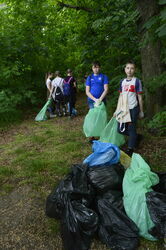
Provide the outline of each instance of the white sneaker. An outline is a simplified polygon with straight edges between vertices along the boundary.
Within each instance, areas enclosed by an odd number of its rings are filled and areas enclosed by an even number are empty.
[[[53,114],[50,114],[50,118],[54,118],[58,115]]]

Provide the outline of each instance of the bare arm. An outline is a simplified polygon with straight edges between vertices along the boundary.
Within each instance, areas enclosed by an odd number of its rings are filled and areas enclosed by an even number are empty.
[[[53,92],[55,88],[55,87],[51,85],[50,93],[49,98],[51,98]]]
[[[73,85],[76,89],[76,82],[73,82]]]
[[[116,109],[113,115],[113,117],[116,117],[118,105],[120,97],[121,94],[119,94],[117,105]]]
[[[90,86],[86,86],[86,95],[95,102],[96,102],[97,99],[90,93]]]
[[[100,99],[101,102],[103,99],[104,99],[108,92],[108,84],[104,84],[104,90],[102,94],[99,99]]]
[[[143,100],[142,95],[138,94],[138,99],[140,110],[140,112],[143,112]]]
[[[139,116],[140,119],[144,118],[143,106],[143,102],[142,95],[138,94],[138,100],[140,109]]]
[[[48,87],[49,92],[51,92],[52,85],[50,81]]]

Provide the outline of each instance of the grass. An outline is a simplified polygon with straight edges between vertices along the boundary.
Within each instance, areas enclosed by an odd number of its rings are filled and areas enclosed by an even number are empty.
[[[84,147],[85,139],[82,134],[82,130],[79,126],[70,127],[71,121],[70,122],[66,116],[66,118],[50,120],[43,122],[36,123],[32,122],[26,125],[27,130],[17,134],[13,136],[12,140],[4,146],[2,146],[3,151],[2,162],[8,158],[8,168],[3,166],[0,170],[1,177],[4,181],[8,181],[9,183],[15,179],[17,185],[28,183],[30,183],[35,186],[43,184],[44,185],[49,186],[55,182],[54,176],[59,179],[66,174],[69,170],[72,163],[77,163],[81,161],[85,158],[84,156],[89,154],[90,147]],[[3,186],[2,184],[1,189],[4,194]]]
[[[8,195],[13,190],[25,185],[29,185],[35,191],[39,192],[41,199],[45,199],[50,191],[70,170],[72,164],[79,163],[81,162],[92,152],[91,147],[88,143],[82,132],[83,119],[87,109],[82,104],[80,112],[84,116],[79,116],[72,121],[68,120],[68,117],[58,118],[42,122],[35,122],[32,120],[28,120],[11,129],[12,134],[6,135],[5,140],[5,145],[1,145],[0,150],[0,180],[1,184],[0,191],[3,196]],[[157,171],[164,170],[164,165],[165,163],[162,157],[165,152],[164,148],[158,146],[158,140],[162,142],[162,138],[151,137],[150,139],[148,134],[146,137],[146,142],[141,152],[149,164]],[[151,250],[162,249],[162,242],[150,242],[144,239],[141,239],[141,244],[140,249],[147,249]],[[47,224],[48,230],[53,234],[59,232],[59,222],[47,218]]]

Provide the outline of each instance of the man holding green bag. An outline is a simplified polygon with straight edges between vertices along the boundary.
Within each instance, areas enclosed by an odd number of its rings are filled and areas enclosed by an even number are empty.
[[[100,63],[97,61],[96,61],[92,63],[92,69],[93,73],[87,77],[86,82],[86,94],[88,98],[88,101],[89,109],[99,106],[103,101],[105,105],[106,103],[106,96],[108,92],[108,83],[109,85],[108,77],[100,72]],[[91,142],[95,139],[94,137],[90,137],[90,142]]]
[[[106,103],[106,98],[105,98],[108,92],[108,83],[109,85],[108,77],[100,72],[100,63],[97,61],[96,61],[92,63],[92,68],[93,74],[89,75],[86,80],[86,94],[88,97],[88,104],[90,109],[94,107],[94,104],[98,106],[102,101],[105,103]]]

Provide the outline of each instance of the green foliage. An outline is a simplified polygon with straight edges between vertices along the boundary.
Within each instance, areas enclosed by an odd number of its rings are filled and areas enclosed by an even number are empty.
[[[24,0],[7,0],[2,8],[0,8],[0,52],[1,56],[0,67],[0,92],[4,89],[7,96],[1,96],[3,108],[13,114],[19,105],[25,105],[41,103],[46,95],[45,80],[45,73],[49,71],[55,72],[57,70],[61,71],[62,76],[65,76],[67,68],[73,68],[75,78],[83,79],[84,74],[91,71],[91,62],[98,59],[102,65],[102,72],[108,75],[111,81],[111,88],[113,95],[111,101],[115,105],[116,94],[114,95],[118,82],[113,80],[122,74],[122,66],[125,64],[126,60],[133,59],[140,69],[140,54],[139,49],[144,44],[140,44],[138,35],[137,26],[139,22],[139,15],[136,6],[136,1],[122,0],[115,1],[111,0],[92,1],[88,0],[68,0],[67,4],[77,6],[83,6],[91,9],[91,12],[83,11],[60,6],[57,0],[28,1]],[[165,5],[165,0],[161,0],[158,2],[161,9],[160,14],[148,20],[144,27],[149,32],[146,41],[160,39],[162,47],[164,48],[165,44],[165,35],[166,29],[165,22],[166,16]],[[161,61],[166,63],[166,51],[162,48],[161,55]],[[6,87],[13,92],[13,99],[10,98],[6,91]],[[82,83],[78,87],[84,92],[84,87]],[[4,113],[0,107],[0,114]]]
[[[159,4],[162,5],[166,4],[166,0],[159,0]]]
[[[7,91],[1,91],[0,94],[0,100],[1,104],[0,109],[0,119],[1,123],[3,120],[3,123],[9,121],[13,121],[19,117],[20,117],[20,112],[17,111],[16,107],[19,102],[20,104],[21,99],[22,99],[20,95],[15,95],[15,96],[11,93],[13,92],[9,90]]]
[[[23,110],[23,107],[27,106],[27,102],[29,104],[37,104],[36,93],[35,91],[26,90],[28,91],[22,89],[16,93],[14,93],[14,89],[12,92],[12,89],[7,89],[5,90],[0,91],[0,104],[1,102],[0,109],[0,123],[1,125],[5,125],[7,123],[13,122],[18,120],[21,118]]]
[[[149,79],[146,83],[146,88],[147,88],[149,92],[154,93],[155,93],[155,92],[158,88],[162,88],[163,92],[166,87],[166,72],[164,72],[158,76],[156,76],[154,77]]]
[[[160,38],[162,38],[166,37],[166,6],[164,6],[161,11],[159,17],[160,21],[160,25],[159,26],[156,30],[156,32]],[[166,4],[166,0],[165,2],[163,1],[162,1],[162,4]]]
[[[83,82],[82,84],[78,84],[77,87],[79,90],[79,91],[84,92],[85,92],[85,83]]]
[[[150,120],[147,126],[150,130],[151,128],[151,131],[160,135],[166,135],[166,125],[165,127],[166,121],[166,111],[162,111],[160,112],[159,112],[155,115],[154,116],[151,121]]]

